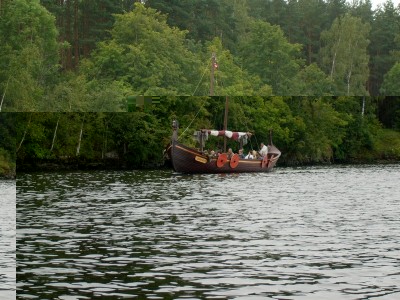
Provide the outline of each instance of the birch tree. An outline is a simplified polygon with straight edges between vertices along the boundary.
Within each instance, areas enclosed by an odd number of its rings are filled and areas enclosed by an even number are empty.
[[[336,89],[335,94],[342,95],[367,95],[366,87],[369,71],[368,67],[369,57],[367,51],[367,47],[369,43],[368,37],[370,28],[368,24],[363,23],[360,18],[354,17],[348,14],[342,17],[336,18],[331,27],[328,31],[324,31],[321,35],[321,41],[323,45],[321,52],[321,63],[324,70],[328,74]]]

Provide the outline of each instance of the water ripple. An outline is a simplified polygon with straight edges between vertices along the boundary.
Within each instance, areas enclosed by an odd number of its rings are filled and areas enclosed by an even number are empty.
[[[15,254],[16,246],[16,221],[15,217],[16,211],[15,200],[16,189],[14,181],[0,181],[0,294],[0,298],[6,300],[15,299],[16,295],[16,270],[15,272],[16,264],[15,262],[16,258]]]
[[[398,196],[400,192],[400,165],[381,166],[312,167],[276,169],[272,174],[184,175],[163,171],[49,173],[23,174],[17,179],[17,262],[18,296],[22,299],[130,299],[135,297],[153,299],[170,299],[174,298],[209,299],[362,299],[376,297],[383,299],[399,298],[400,264],[400,210]]]

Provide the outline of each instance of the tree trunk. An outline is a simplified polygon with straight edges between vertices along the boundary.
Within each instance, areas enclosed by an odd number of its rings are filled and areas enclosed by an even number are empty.
[[[350,94],[350,83],[352,72],[352,70],[350,69],[347,76],[347,96],[351,95]]]
[[[78,0],[75,0],[74,3],[74,66],[75,68],[78,66],[79,60],[79,41],[78,24],[79,20],[78,11]]]
[[[333,76],[333,75],[335,71],[336,57],[337,53],[337,49],[335,49],[335,52],[333,58],[331,70],[331,73],[330,76],[332,80]],[[340,35],[339,38],[337,45],[339,45],[341,40]]]
[[[59,115],[57,122],[56,127],[54,131],[52,143],[50,151],[51,153],[53,150],[55,141],[58,128],[60,117]]]
[[[30,113],[30,115],[27,126],[25,130],[22,138],[17,149],[16,150],[17,153],[20,149],[25,139],[27,133],[30,126],[31,121],[32,117],[32,113]]]
[[[83,127],[85,119],[85,116],[84,116],[82,121],[81,126],[79,138],[77,147],[76,156],[78,156],[80,152],[81,143],[82,139],[83,131]]]
[[[307,32],[308,39],[308,43],[307,47],[308,51],[308,64],[310,65],[312,62],[312,36],[311,32]]]
[[[333,76],[335,68],[336,52],[335,52],[333,57],[331,71],[330,76],[332,80]]]
[[[364,116],[365,106],[365,96],[363,96],[362,107],[362,113],[361,111],[362,118]]]
[[[90,17],[89,10],[90,12],[87,2],[85,2],[83,10],[83,36],[84,40],[83,45],[83,56],[86,57],[89,55],[90,49],[89,40],[90,35],[89,30],[90,32],[89,19]]]
[[[66,21],[65,26],[66,26],[65,30],[66,40],[71,45],[72,40],[71,33],[71,0],[65,0],[66,2],[66,12],[65,17],[66,15]],[[70,46],[66,51],[66,69],[70,70],[71,68],[72,70],[72,50]]]
[[[58,16],[57,23],[60,33],[58,38],[60,43],[64,43],[66,38],[65,35],[65,31],[66,29],[64,23],[64,15],[63,13],[59,13]],[[60,64],[64,70],[67,66],[66,59],[66,52],[64,48],[60,48]],[[59,6],[61,11],[63,11],[64,7],[64,0],[59,0]]]
[[[11,77],[10,75],[9,77],[6,84],[3,95],[1,100],[0,107],[0,113],[2,109],[2,107],[6,93],[8,87],[9,81]]]

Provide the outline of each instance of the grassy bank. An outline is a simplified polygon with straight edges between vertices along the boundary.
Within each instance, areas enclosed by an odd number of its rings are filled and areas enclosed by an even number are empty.
[[[375,148],[373,152],[373,157],[376,159],[385,161],[389,160],[390,161],[400,161],[400,132],[388,129],[384,129],[378,136],[375,142]]]
[[[342,161],[345,163],[393,163],[400,162],[400,132],[395,130],[387,129],[381,129],[373,138],[372,144],[370,148],[365,148],[360,151],[355,155],[353,155],[346,161]]]

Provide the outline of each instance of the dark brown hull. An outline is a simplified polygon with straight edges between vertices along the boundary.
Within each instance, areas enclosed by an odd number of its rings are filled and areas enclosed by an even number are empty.
[[[268,146],[269,150],[267,163],[263,163],[261,159],[240,159],[236,167],[232,167],[229,159],[220,167],[217,166],[217,158],[210,159],[197,150],[186,146],[178,142],[174,142],[169,149],[170,157],[174,171],[182,173],[232,173],[255,172],[270,172],[274,167],[281,154],[281,153],[275,146],[271,145]]]

